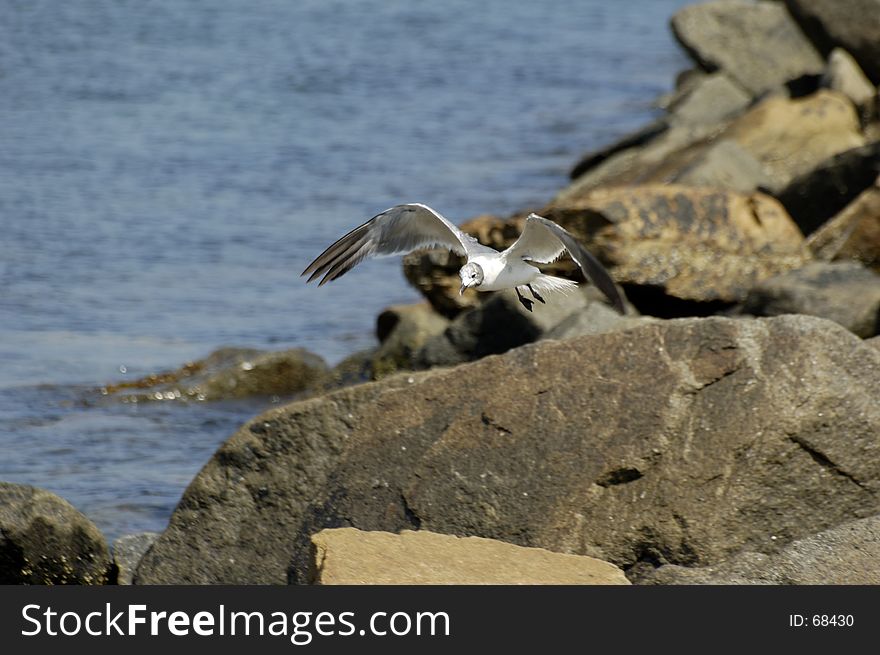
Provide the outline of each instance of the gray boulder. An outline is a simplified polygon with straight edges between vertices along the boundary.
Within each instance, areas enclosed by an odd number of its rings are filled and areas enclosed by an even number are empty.
[[[826,87],[839,92],[846,96],[857,106],[867,109],[877,95],[877,88],[869,81],[860,67],[850,54],[841,48],[835,48],[829,56],[828,63],[821,82]]]
[[[743,549],[769,553],[783,544],[858,517],[880,513],[880,408],[875,399],[880,377],[880,352],[832,322],[798,315],[769,319],[693,319],[659,322],[623,331],[560,341],[546,340],[455,368],[396,376],[271,410],[245,425],[217,451],[185,492],[164,533],[141,561],[135,581],[150,583],[280,583],[306,580],[311,563],[309,537],[324,528],[349,526],[365,530],[423,529],[446,534],[481,537],[603,559],[625,569],[642,563],[713,566]]]
[[[803,267],[763,281],[750,291],[744,303],[743,312],[759,316],[775,316],[783,314],[804,314],[830,319],[841,325],[860,337],[867,338],[880,333],[880,276],[854,262],[829,263],[825,262],[814,262]]]
[[[0,482],[0,584],[54,585],[59,584],[105,584],[109,581],[112,565],[109,551],[105,538],[95,525],[69,503],[51,492],[31,486]]]
[[[794,541],[782,548],[780,552],[771,554],[745,552],[715,566],[700,568],[690,568],[674,565],[666,565],[648,572],[637,581],[643,584],[718,584],[857,585],[880,585],[880,515],[845,523],[815,535]]]
[[[714,0],[709,2],[684,7],[673,16],[671,24],[674,35],[689,54],[707,71],[722,70],[753,96],[782,86],[791,80],[807,75],[820,75],[823,68],[823,59],[809,41],[801,32],[783,5],[772,2],[753,2],[749,0]]]
[[[159,533],[151,532],[143,532],[121,536],[114,541],[112,547],[112,553],[117,572],[117,585],[131,585],[137,566],[145,553],[159,537]]]

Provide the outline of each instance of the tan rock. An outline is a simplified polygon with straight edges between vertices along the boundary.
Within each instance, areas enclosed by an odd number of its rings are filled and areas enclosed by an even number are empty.
[[[352,528],[324,529],[311,537],[313,553],[313,582],[317,584],[540,584],[625,585],[629,584],[622,570],[612,564],[591,557],[552,552],[541,548],[529,548],[482,537],[460,537],[423,531],[404,530],[399,534],[377,531],[363,531]]]
[[[780,189],[795,177],[812,169],[833,155],[865,144],[860,132],[858,116],[851,102],[842,94],[828,90],[821,90],[809,96],[795,99],[779,95],[769,97],[732,123],[719,138],[731,138],[762,163],[767,174],[769,188]]]
[[[646,185],[598,189],[578,201],[554,205],[549,214],[584,241],[592,241],[604,259],[614,265],[612,272],[618,282],[663,287],[667,294],[683,299],[703,301],[740,301],[757,281],[799,266],[811,258],[800,232],[778,201],[759,193],[744,195],[731,192],[672,185]]]
[[[825,260],[854,259],[880,273],[880,177],[876,183],[864,191],[835,217],[810,236],[807,244],[818,258]]]

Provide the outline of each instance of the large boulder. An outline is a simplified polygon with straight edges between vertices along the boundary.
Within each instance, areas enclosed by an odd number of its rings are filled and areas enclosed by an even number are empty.
[[[106,584],[111,579],[112,561],[106,540],[96,526],[69,503],[51,492],[31,486],[0,482],[0,584],[31,584],[44,585],[67,584]]]
[[[674,565],[665,565],[649,572],[638,581],[643,584],[720,584],[853,585],[880,584],[880,515],[849,522],[788,544],[778,553],[769,554],[745,552],[715,566],[700,568],[690,568]]]
[[[743,311],[758,316],[774,316],[784,314],[806,314],[831,319],[864,339],[880,333],[880,276],[855,262],[828,263],[824,262],[813,262],[802,268],[763,281],[750,290],[743,305]]]
[[[875,84],[880,83],[880,0],[785,0],[785,4],[802,29],[821,52],[827,55],[836,45],[851,53]]]
[[[671,20],[671,27],[676,38],[694,59],[708,71],[720,69],[753,95],[782,86],[789,81],[807,75],[817,75],[822,72],[823,62],[822,57],[798,28],[783,5],[772,2],[755,2],[748,0],[715,0],[708,2],[687,6],[675,13]]]
[[[767,176],[766,187],[775,192],[781,190],[793,179],[813,169],[834,155],[864,144],[857,113],[848,98],[834,91],[823,89],[808,96],[792,99],[782,95],[772,95],[735,120],[719,137],[733,140],[760,161]]]
[[[876,183],[865,190],[836,216],[811,235],[807,243],[818,258],[825,260],[840,260],[855,259],[880,274],[880,177]]]
[[[793,179],[776,195],[806,236],[811,234],[842,210],[866,189],[872,186],[880,175],[880,141],[839,153]]]
[[[245,425],[216,452],[185,492],[164,533],[140,562],[136,583],[279,583],[308,580],[311,535],[326,527],[354,527],[364,530],[420,529],[463,536],[479,536],[560,552],[593,556],[626,568],[639,562],[713,565],[744,549],[763,552],[848,520],[880,513],[880,410],[875,397],[880,380],[880,352],[831,322],[801,315],[766,319],[686,319],[654,323],[624,331],[560,341],[547,340],[450,369],[395,376],[271,410]]]
[[[555,204],[547,213],[584,241],[593,243],[601,257],[612,264],[615,279],[622,283],[662,289],[668,296],[695,301],[741,302],[749,289],[761,280],[802,265],[809,257],[801,233],[778,202],[764,194],[745,195],[718,190],[670,185],[646,185],[635,187],[598,189],[579,200]]]
[[[527,548],[500,541],[475,537],[459,537],[422,531],[404,530],[399,534],[377,531],[367,532],[350,528],[324,529],[312,537],[311,569],[309,582],[316,584],[525,584],[628,585],[629,581],[618,567],[591,557],[551,552],[540,548]]]
[[[136,380],[109,384],[102,388],[102,393],[127,402],[152,401],[207,401],[237,399],[252,397],[270,397],[289,398],[318,384],[327,377],[327,366],[320,357],[302,348],[279,351],[265,351],[243,348],[220,348],[203,359],[188,363],[176,370],[147,376]]]

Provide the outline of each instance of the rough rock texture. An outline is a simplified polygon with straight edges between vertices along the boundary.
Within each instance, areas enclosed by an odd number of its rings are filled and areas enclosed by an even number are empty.
[[[880,84],[880,0],[785,0],[786,6],[803,31],[824,55],[830,53],[836,45],[851,53],[875,84]]]
[[[864,339],[880,333],[880,276],[854,262],[827,263],[815,261],[800,269],[763,281],[750,291],[744,303],[744,312],[760,316],[774,316],[784,314],[807,314],[832,320]]]
[[[434,311],[430,304],[426,303],[394,306],[383,311],[377,318],[377,336],[381,344],[371,359],[372,379],[378,379],[399,370],[412,370],[417,353],[430,339],[442,333],[448,326],[450,321]]]
[[[744,195],[728,192],[671,185],[645,185],[640,187],[599,189],[580,200],[555,205],[547,214],[586,242],[592,241],[602,258],[612,264],[614,277],[618,282],[662,288],[668,295],[695,301],[739,301],[760,280],[802,265],[809,257],[801,233],[778,202],[762,194]]]
[[[65,500],[50,492],[31,486],[0,482],[0,584],[106,584],[110,576],[112,563],[106,540],[95,525]]]
[[[271,410],[244,426],[220,448],[187,489],[166,530],[140,563],[136,581],[152,583],[267,582],[305,581],[309,571],[309,537],[327,526],[396,531],[415,528],[450,534],[486,537],[561,552],[590,555],[626,568],[640,562],[712,565],[743,549],[765,551],[848,520],[880,513],[880,407],[875,399],[880,377],[880,353],[832,322],[802,315],[765,319],[691,319],[660,322],[620,332],[561,341],[547,340],[456,368],[393,377]]]
[[[804,36],[782,4],[767,2],[753,2],[746,0],[715,0],[684,7],[673,16],[671,24],[674,35],[694,59],[708,71],[721,69],[753,95],[782,86],[791,79],[822,73],[823,64],[822,57]]]
[[[767,187],[775,192],[782,189],[794,178],[811,170],[835,154],[863,145],[864,141],[855,109],[846,96],[824,89],[806,97],[790,99],[782,95],[771,96],[734,121],[722,134],[721,138],[732,139],[761,162],[768,177]]]
[[[786,546],[778,553],[769,555],[752,552],[742,553],[716,566],[700,568],[689,568],[673,565],[665,565],[649,573],[638,582],[645,584],[722,584],[851,585],[880,584],[880,515],[845,523],[815,535],[794,541]]]
[[[876,142],[842,152],[821,163],[813,169],[793,179],[777,196],[804,233],[809,235],[841,211],[861,193],[873,185],[880,175],[880,142]]]
[[[404,530],[399,534],[377,531],[367,532],[350,528],[324,529],[312,537],[312,570],[309,582],[319,584],[522,584],[628,585],[629,581],[618,567],[591,557],[551,552],[540,548],[527,548],[499,541],[477,537],[459,537],[422,531]]]
[[[121,536],[113,542],[112,551],[113,557],[117,570],[117,577],[116,584],[121,585],[131,585],[137,566],[145,553],[159,537],[159,533],[151,532],[145,532]]]
[[[880,274],[880,177],[877,182],[866,190],[836,216],[813,234],[808,241],[808,245],[818,258],[826,260],[836,260],[855,259]]]
[[[849,53],[840,48],[835,48],[829,56],[827,66],[822,79],[822,85],[846,96],[856,105],[860,107],[866,107],[873,101],[877,94],[877,89],[868,79],[858,64]]]
[[[221,348],[203,359],[187,364],[175,371],[152,375],[135,381],[116,383],[105,386],[102,391],[126,401],[173,400],[193,400],[202,401],[235,399],[256,396],[269,396],[290,397],[318,383],[327,375],[327,366],[320,357],[300,348],[274,352],[237,348]]]

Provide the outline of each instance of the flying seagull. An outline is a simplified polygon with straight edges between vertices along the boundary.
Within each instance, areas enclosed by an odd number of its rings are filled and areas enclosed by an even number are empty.
[[[469,287],[481,291],[496,291],[513,288],[524,307],[530,312],[534,303],[523,295],[526,288],[538,302],[545,303],[541,293],[566,292],[577,286],[576,282],[542,273],[533,263],[552,263],[565,252],[578,264],[585,277],[599,288],[621,314],[625,313],[622,299],[609,274],[597,259],[581,246],[569,232],[552,221],[533,213],[528,216],[524,229],[516,242],[502,252],[479,243],[475,238],[463,232],[438,212],[424,204],[412,203],[398,205],[385,210],[333,243],[304,270],[302,275],[310,275],[308,283],[323,275],[319,286],[340,277],[367,257],[408,253],[416,249],[442,246],[468,259],[459,272],[461,280],[460,295]]]

